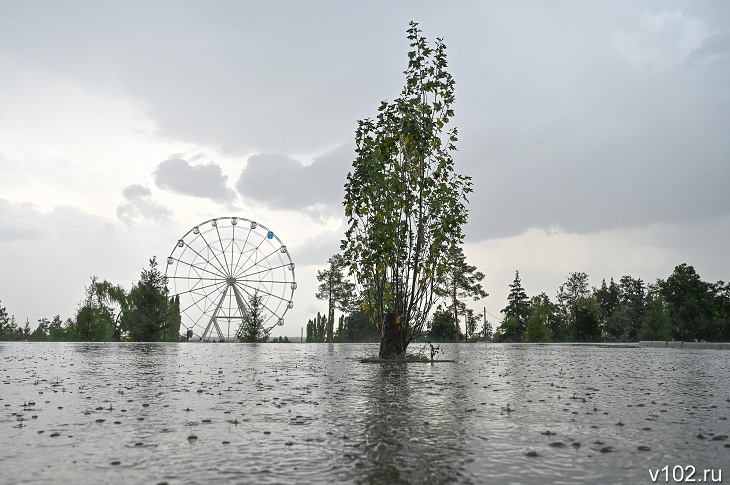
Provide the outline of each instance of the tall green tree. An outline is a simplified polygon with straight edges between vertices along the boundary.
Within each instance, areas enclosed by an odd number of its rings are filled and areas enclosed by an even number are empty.
[[[465,325],[466,335],[472,334],[467,327],[470,323],[474,324],[479,317],[472,310],[467,308],[464,299],[471,298],[475,301],[488,296],[482,287],[481,282],[484,278],[484,274],[475,267],[467,263],[462,246],[453,246],[449,248],[445,263],[447,267],[443,279],[437,288],[437,295],[451,299],[451,309],[453,313],[454,327],[454,333],[456,341],[460,341],[459,314],[463,314],[465,318]]]
[[[335,308],[343,312],[347,309],[349,301],[353,296],[355,289],[355,285],[347,279],[344,273],[347,263],[341,254],[336,254],[329,258],[328,262],[329,266],[326,270],[321,270],[317,272],[317,279],[320,283],[318,290],[315,296],[319,299],[328,301],[327,334],[327,342],[333,342],[333,327],[335,319]]]
[[[266,315],[264,311],[263,297],[258,295],[258,293],[254,293],[247,298],[242,314],[242,322],[237,335],[240,342],[251,343],[264,343],[269,341],[269,331],[265,328],[264,323],[266,319]]]
[[[714,304],[710,285],[703,281],[691,265],[684,263],[675,267],[674,272],[665,281],[659,280],[657,283],[660,295],[666,304],[670,317],[673,338],[681,341],[705,340],[710,341],[715,340],[717,336],[713,324]]]
[[[526,328],[530,310],[529,300],[527,294],[522,286],[519,271],[516,271],[513,283],[509,285],[510,291],[507,300],[507,306],[500,312],[505,314],[505,322],[512,317],[516,326],[507,334],[510,340],[521,341]],[[514,330],[514,335],[509,334]]]
[[[615,282],[613,278],[609,279],[611,283],[607,284],[605,278],[602,281],[600,288],[593,288],[593,296],[600,308],[600,322],[607,334],[611,340],[619,340],[623,338],[624,331],[623,327],[611,328],[609,321],[614,314],[620,307],[620,292],[619,287]]]
[[[558,305],[560,309],[562,318],[565,323],[566,330],[571,335],[566,335],[566,340],[580,340],[580,335],[579,322],[577,316],[577,304],[579,300],[588,298],[590,295],[588,284],[588,275],[583,272],[571,272],[568,276],[566,282],[559,287],[557,298]],[[600,307],[599,309],[599,325],[600,323]]]
[[[628,341],[638,341],[638,334],[643,322],[647,304],[646,299],[646,287],[644,283],[641,279],[636,279],[629,276],[623,276],[620,280],[619,286],[620,292],[620,303],[624,311],[626,326],[624,333],[624,339]]]
[[[166,283],[166,277],[159,269],[155,256],[149,260],[149,267],[142,270],[140,279],[129,292],[128,299],[128,310],[122,314],[122,327],[128,329],[132,341],[159,341],[164,338],[167,321],[168,303]]]
[[[359,285],[369,288],[367,306],[381,330],[380,356],[385,359],[405,354],[408,344],[422,332],[434,302],[434,288],[449,270],[445,256],[450,247],[461,244],[464,236],[462,229],[467,220],[466,195],[472,191],[470,177],[456,173],[451,153],[456,149],[457,130],[446,128],[453,116],[454,80],[447,70],[446,47],[440,38],[433,47],[429,46],[417,23],[411,21],[407,36],[410,42],[405,85],[399,97],[392,102],[382,101],[376,119],[360,120],[356,132],[356,157],[346,182],[344,203],[348,226],[342,248]],[[386,291],[392,292],[392,302],[386,302]]]

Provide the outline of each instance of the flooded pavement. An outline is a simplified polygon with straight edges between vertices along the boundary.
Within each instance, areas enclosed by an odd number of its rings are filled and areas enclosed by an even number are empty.
[[[341,344],[115,344],[0,342],[0,482],[7,483],[334,483],[652,483],[651,475],[666,466],[670,484],[679,465],[685,480],[694,466],[696,481],[730,474],[730,351],[556,345],[442,344],[439,357],[456,363],[364,364],[359,359],[377,355],[377,345]],[[663,470],[656,482],[666,483]]]

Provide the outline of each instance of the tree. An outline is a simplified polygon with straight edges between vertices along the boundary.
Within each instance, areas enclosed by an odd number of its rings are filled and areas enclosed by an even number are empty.
[[[523,342],[551,342],[552,340],[547,324],[547,311],[543,308],[539,308],[531,314],[523,338]]]
[[[165,329],[167,321],[168,304],[166,282],[166,278],[158,268],[156,257],[152,257],[149,261],[149,268],[142,270],[139,282],[133,287],[128,296],[128,310],[122,314],[122,327],[128,329],[132,341],[161,341],[165,335]]]
[[[470,339],[473,337],[483,316],[479,313],[476,313],[473,309],[463,306],[461,309],[461,313],[464,314],[465,320],[465,338]]]
[[[390,358],[405,354],[408,344],[422,332],[434,302],[434,286],[443,280],[449,269],[446,258],[447,250],[463,241],[462,227],[467,221],[466,195],[472,191],[470,178],[456,173],[451,155],[457,140],[457,130],[445,128],[453,116],[454,80],[447,71],[446,48],[442,40],[438,38],[434,47],[430,47],[415,22],[411,22],[407,33],[411,47],[404,88],[393,102],[382,101],[376,120],[359,120],[356,132],[356,158],[345,185],[345,212],[348,226],[341,248],[359,285],[367,287],[367,308],[381,331],[380,358]],[[391,301],[385,300],[388,290],[392,295]]]
[[[328,259],[329,268],[325,270],[321,270],[317,272],[317,279],[320,283],[318,290],[315,296],[319,299],[328,301],[327,336],[327,342],[333,342],[333,337],[334,313],[336,308],[344,312],[355,289],[355,285],[346,279],[344,274],[344,270],[347,264],[342,255],[336,254]]]
[[[574,305],[575,313],[575,326],[574,330],[576,337],[576,341],[593,342],[601,340],[602,331],[600,324],[600,309],[594,298],[590,297],[586,297],[577,299]]]
[[[666,304],[672,328],[672,335],[674,339],[686,341],[699,340],[712,340],[716,336],[712,326],[714,305],[710,285],[703,281],[692,266],[686,264],[682,264],[675,267],[674,272],[664,281],[658,280],[659,293]]]
[[[529,304],[527,295],[521,284],[519,271],[516,271],[513,283],[509,285],[510,291],[508,298],[508,305],[500,311],[505,314],[505,320],[512,316],[515,320],[516,326],[514,330],[516,333],[512,337],[519,341],[521,340],[525,330],[529,313]]]
[[[503,321],[495,333],[493,339],[494,342],[518,342],[522,341],[524,332],[519,331],[519,320],[514,316],[507,316]]]
[[[630,341],[634,341],[638,340],[638,334],[643,322],[646,309],[646,288],[642,279],[635,279],[629,276],[623,276],[620,280],[619,286],[620,294],[620,304],[624,310],[626,325],[624,332],[624,339]]]
[[[601,324],[608,333],[608,321],[620,307],[620,292],[619,287],[614,281],[612,277],[608,286],[604,277],[600,288],[593,288],[593,296],[598,304],[601,311],[600,318]],[[615,329],[615,334],[611,335],[613,340],[617,340],[623,337],[623,329]]]
[[[717,330],[718,341],[730,342],[730,283],[726,283],[721,280],[711,285],[711,291],[714,302],[714,312],[713,325]]]
[[[49,333],[50,322],[47,318],[43,318],[38,320],[38,325],[35,330],[31,332],[29,340],[34,341],[46,341]]]
[[[325,341],[325,337],[327,326],[327,317],[322,315],[318,312],[316,317],[314,319],[310,319],[307,324],[307,343],[320,343]]]
[[[17,340],[28,339],[29,335],[24,335],[23,331],[17,324],[14,316],[9,316],[5,307],[0,305],[0,340],[7,341],[13,341]]]
[[[0,340],[9,340],[9,337],[11,334],[10,318],[7,312],[6,308],[0,305]]]
[[[630,318],[627,307],[623,306],[619,306],[606,321],[604,325],[604,332],[608,341],[624,341],[627,333],[627,330],[630,326]]]
[[[467,309],[465,303],[461,302],[465,298],[471,298],[475,301],[488,296],[481,286],[481,282],[484,278],[484,274],[478,271],[476,267],[467,263],[461,246],[452,246],[449,250],[446,262],[448,269],[445,273],[443,280],[437,288],[437,295],[452,299],[451,307],[454,319],[454,329],[456,341],[460,341],[459,316],[460,311],[465,314],[466,335],[471,335],[474,329],[470,332],[468,327],[470,323],[475,323],[477,317],[471,309]]]
[[[564,330],[564,322],[561,317],[559,309],[557,305],[551,301],[547,294],[543,292],[531,298],[530,303],[530,319],[528,319],[528,327],[532,315],[539,314],[539,320],[547,327],[551,341],[559,341],[563,339]]]
[[[363,301],[356,299],[352,301],[347,313],[340,317],[338,332],[335,337],[335,341],[342,342],[373,342],[378,340],[380,335],[377,327],[371,320],[371,315],[366,311],[362,309],[362,305]]]
[[[29,340],[30,334],[31,334],[30,323],[28,318],[27,317],[23,328],[22,329],[22,338],[26,340]]]
[[[489,340],[492,338],[493,334],[493,328],[492,324],[488,321],[484,320],[482,323],[482,334],[485,339],[485,340]]]
[[[269,331],[263,326],[266,319],[264,311],[263,298],[256,292],[248,297],[242,312],[242,322],[237,334],[237,337],[240,342],[253,343],[264,343],[269,341]]]
[[[72,325],[72,329],[71,333],[80,341],[108,341],[111,337],[114,327],[111,311],[104,305],[103,298],[98,292],[99,286],[98,287],[99,279],[95,276],[91,276],[91,284],[85,287],[85,298],[81,302]]]
[[[121,285],[114,285],[106,280],[94,282],[95,290],[99,305],[104,307],[111,318],[113,329],[112,341],[120,341],[122,330],[122,317],[129,308],[128,295]]]
[[[589,294],[588,285],[588,275],[583,272],[571,272],[568,276],[566,283],[560,286],[557,297],[558,304],[566,327],[572,327],[572,339],[579,340],[579,323],[577,317],[577,302],[581,299],[588,298]],[[571,340],[570,336],[566,335],[566,340]]]
[[[60,315],[56,315],[50,323],[49,326],[49,339],[52,341],[60,341],[67,340],[66,329],[63,325]]]
[[[453,316],[453,312],[440,306],[439,306],[432,316],[428,330],[428,337],[431,342],[446,342],[453,341],[454,335]],[[461,340],[461,334],[458,339]]]
[[[556,305],[551,302],[549,298],[544,292],[531,298],[529,305],[529,316],[523,337],[523,341],[528,342],[549,342],[559,339],[561,328],[559,324],[558,311]]]
[[[180,330],[181,328],[181,323],[180,302],[179,295],[170,298],[168,302],[167,320],[166,322],[162,340],[169,342],[178,342],[183,340]]]
[[[648,297],[648,301],[647,310],[644,316],[643,322],[638,335],[641,340],[652,340],[659,341],[671,339],[671,327],[669,314],[664,303],[659,295],[655,294]]]

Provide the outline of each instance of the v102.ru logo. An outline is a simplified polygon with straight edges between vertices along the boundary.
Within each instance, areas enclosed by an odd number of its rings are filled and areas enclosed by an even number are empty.
[[[678,465],[670,468],[668,465],[660,469],[653,470],[649,470],[650,477],[653,482],[694,483],[711,482],[722,482],[722,469],[711,469],[697,470],[693,465],[682,466]]]

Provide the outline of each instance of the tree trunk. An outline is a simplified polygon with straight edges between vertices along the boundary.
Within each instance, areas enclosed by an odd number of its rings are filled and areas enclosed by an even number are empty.
[[[385,315],[382,328],[379,358],[384,359],[390,359],[406,355],[406,334],[404,326],[401,323],[401,315],[390,312]]]

